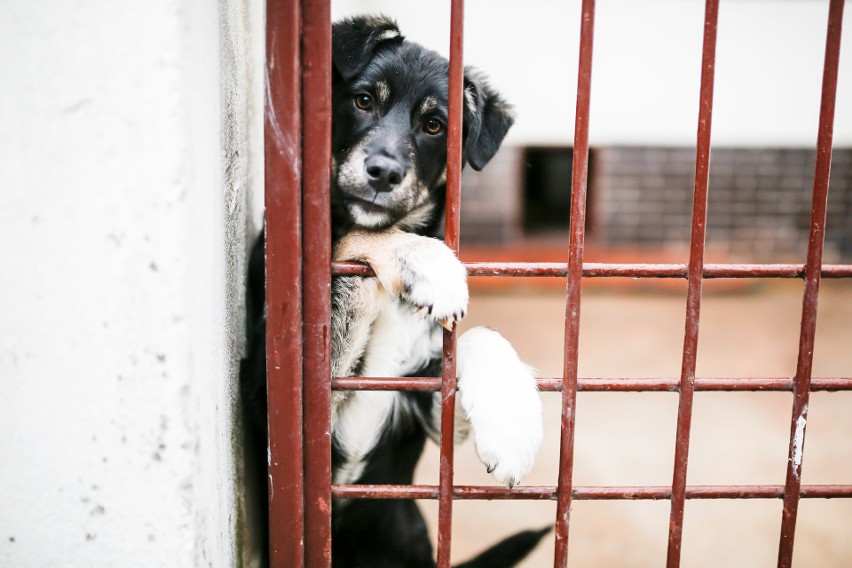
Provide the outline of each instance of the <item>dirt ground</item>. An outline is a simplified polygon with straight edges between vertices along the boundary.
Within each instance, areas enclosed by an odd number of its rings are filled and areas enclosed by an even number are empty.
[[[706,283],[701,314],[698,377],[790,377],[795,372],[802,293],[802,282],[760,282],[738,291],[712,281]],[[671,485],[678,396],[674,393],[578,393],[574,477],[576,485]],[[685,290],[631,292],[629,284],[619,289],[588,288],[583,295],[581,313],[580,375],[584,377],[677,377],[680,371],[684,324]],[[784,484],[792,403],[791,393],[696,393],[687,484]],[[669,505],[667,501],[577,501],[571,513],[569,565],[573,567],[657,567],[665,565]],[[684,518],[683,567],[775,567],[781,514],[780,499],[687,501]],[[476,293],[463,329],[476,325],[490,325],[511,340],[522,357],[546,377],[561,377],[564,316],[564,296],[546,290]],[[852,393],[814,393],[811,398],[802,476],[804,484],[852,484]],[[453,560],[458,563],[517,530],[542,527],[554,522],[555,502],[515,501],[455,501],[454,508]],[[794,558],[796,567],[852,567],[852,500],[801,500]],[[822,281],[814,359],[814,376],[852,377],[852,282]],[[543,393],[546,436],[535,466],[524,485],[555,485],[559,447],[560,393]],[[468,442],[457,447],[455,483],[459,484],[493,484]],[[438,448],[430,446],[421,463],[416,482],[435,484],[438,480]],[[551,567],[554,542],[551,534],[522,565],[527,568]],[[437,502],[420,503],[436,532]]]

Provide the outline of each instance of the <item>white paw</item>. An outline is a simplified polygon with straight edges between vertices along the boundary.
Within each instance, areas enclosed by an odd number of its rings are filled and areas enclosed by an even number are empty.
[[[418,237],[396,251],[395,258],[401,297],[414,306],[416,312],[435,321],[448,328],[452,327],[453,322],[459,321],[466,315],[469,296],[466,278],[466,269],[453,252],[441,240],[425,237]]]
[[[372,267],[382,287],[409,303],[425,318],[429,318],[451,330],[452,324],[465,316],[468,303],[468,290],[466,278],[466,270],[453,251],[438,239],[392,230],[378,232],[353,231],[341,239],[335,247],[334,260],[365,261]]]
[[[543,436],[541,401],[532,369],[520,360],[512,345],[497,332],[483,327],[477,327],[463,334],[458,341],[458,361],[459,391],[462,406],[472,427],[478,457],[498,481],[511,487],[519,483],[531,469]]]

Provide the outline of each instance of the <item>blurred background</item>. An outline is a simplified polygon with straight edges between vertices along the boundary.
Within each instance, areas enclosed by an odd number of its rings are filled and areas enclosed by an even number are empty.
[[[263,210],[264,10],[263,0],[182,0],[40,2],[6,0],[0,6],[0,384],[0,566],[253,566],[250,504],[244,500],[237,371],[242,348],[245,251],[259,229]],[[687,262],[703,19],[701,0],[599,0],[596,14],[586,261],[593,262]],[[804,262],[828,4],[826,0],[721,0],[718,37],[707,247],[707,262]],[[482,173],[464,173],[461,256],[467,260],[566,261],[580,9],[579,0],[467,0],[464,61],[483,70],[516,110],[517,121],[501,151]],[[583,282],[579,374],[584,377],[677,377],[684,330],[685,281],[599,279]],[[801,280],[784,281],[712,281],[705,284],[698,353],[699,377],[789,377],[794,373],[802,295]],[[575,479],[581,485],[670,485],[678,397],[676,393],[578,394]],[[696,393],[688,484],[783,483],[792,398],[789,393]],[[542,377],[561,376],[565,285],[560,279],[477,279],[466,327],[487,324],[505,334]],[[778,500],[687,501],[682,564],[689,566],[774,566],[782,506]],[[613,502],[575,502],[571,527],[571,566],[660,567],[665,555],[669,501]],[[825,262],[852,263],[852,26],[845,26],[840,62]],[[814,393],[811,401],[802,483],[852,483],[852,393]],[[466,558],[513,531],[553,523],[555,503],[521,501],[461,502],[454,505],[454,559]],[[852,501],[802,500],[796,537],[796,566],[845,567],[851,557]],[[852,377],[852,282],[822,281],[814,359],[814,376]],[[449,42],[449,2],[334,0],[333,17],[381,12],[397,18],[405,36],[447,55]],[[560,395],[544,393],[546,440],[527,484],[553,485],[557,472]],[[469,442],[456,450],[458,484],[491,484]],[[431,446],[420,466],[417,482],[437,482],[437,451]],[[552,565],[552,536],[524,564],[528,568]],[[422,502],[434,527],[437,504]]]
[[[621,288],[598,287],[586,280],[582,298],[579,373],[581,377],[679,377],[683,337],[686,287],[635,290],[636,281],[624,282]],[[576,486],[671,485],[678,400],[677,393],[579,393],[577,404],[574,477]],[[720,281],[707,281],[702,305],[697,377],[791,377],[795,372],[802,291],[801,281],[769,282],[731,290]],[[792,404],[792,393],[701,393],[695,393],[688,475],[688,485],[784,484]],[[664,567],[665,563],[670,503],[666,501],[574,501],[570,532],[570,566]],[[692,567],[741,566],[775,566],[782,506],[780,499],[754,500],[690,500],[686,501],[682,565]],[[560,377],[563,371],[564,296],[555,290],[487,290],[475,295],[463,328],[486,324],[503,333],[542,377]],[[852,445],[850,441],[852,392],[811,394],[802,483],[807,484],[848,484],[852,476]],[[453,547],[456,562],[471,557],[497,540],[523,529],[544,527],[555,522],[556,502],[520,501],[458,501],[454,502]],[[852,545],[847,537],[852,521],[852,504],[846,499],[801,501],[796,535],[795,566],[844,567],[852,556]],[[822,281],[813,376],[849,376],[852,360],[849,340],[852,323],[852,287],[846,282]],[[523,485],[556,485],[558,467],[561,393],[543,393],[546,435],[535,466]],[[456,447],[456,484],[495,484],[476,457],[472,441]],[[421,462],[416,483],[438,483],[438,447],[431,445]],[[551,535],[522,566],[530,568],[552,566],[553,540]],[[437,526],[437,502],[421,501],[433,525]]]
[[[590,129],[586,262],[688,262],[704,9],[702,1],[650,0],[606,0],[596,5]],[[807,245],[828,2],[743,0],[721,3],[718,28],[706,262],[803,263]],[[516,108],[517,120],[496,158],[481,172],[463,172],[461,255],[466,261],[567,261],[573,134],[579,40],[579,2],[465,2],[465,62],[486,72],[495,88]],[[679,377],[682,355],[686,298],[686,281],[587,279],[583,285],[580,339],[580,377]],[[802,281],[715,281],[705,282],[698,351],[697,377],[792,377],[795,371],[803,287]],[[578,393],[574,482],[579,485],[671,485],[678,398],[676,393]],[[792,402],[791,393],[696,393],[687,484],[784,484]],[[562,376],[565,307],[563,279],[474,278],[472,310],[461,328],[487,324],[503,333],[543,378]],[[570,566],[652,567],[665,565],[670,501],[575,501],[570,532]],[[775,566],[782,508],[781,500],[710,500],[686,502],[682,565],[692,567]],[[852,36],[847,25],[842,48],[824,262],[850,263],[852,254]],[[852,480],[851,393],[812,394],[803,483],[848,483]],[[460,562],[515,531],[554,523],[556,503],[528,501],[455,501],[453,559]],[[848,566],[851,556],[852,501],[802,500],[794,557],[798,567]],[[823,280],[813,376],[849,376],[852,371],[852,282]],[[335,16],[382,12],[397,18],[404,35],[447,56],[449,43],[449,3],[422,4],[376,0],[335,0]],[[555,485],[557,477],[561,394],[544,392],[546,436],[537,464],[524,485]],[[456,449],[456,483],[492,484],[470,442]],[[421,463],[417,483],[438,483],[438,449],[434,445]],[[552,535],[523,565],[529,568],[552,566]],[[421,502],[437,532],[437,503]]]

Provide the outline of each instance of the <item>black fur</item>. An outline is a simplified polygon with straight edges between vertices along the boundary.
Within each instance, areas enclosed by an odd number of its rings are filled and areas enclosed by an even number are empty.
[[[382,17],[346,19],[333,25],[332,241],[336,241],[352,229],[382,230],[392,226],[427,236],[440,236],[445,194],[448,61],[444,57],[404,39],[393,21]],[[332,559],[334,568],[434,568],[432,547],[423,517],[413,500],[361,500],[334,503],[332,513]],[[248,353],[241,367],[242,390],[255,450],[260,487],[264,487],[267,445],[263,238],[261,234],[251,254],[248,283]],[[401,392],[407,412],[384,429],[357,482],[365,484],[411,484],[415,467],[426,442],[435,401],[431,393]],[[513,121],[508,106],[474,70],[465,70],[465,86],[476,109],[464,104],[464,158],[479,171],[494,155]],[[544,533],[539,530],[516,534],[463,566],[464,568],[510,567],[532,550]],[[335,277],[332,289],[333,317],[339,321],[356,315],[347,314],[346,290],[362,282],[354,277]],[[440,359],[434,360],[410,376],[440,376]],[[343,459],[336,435],[332,441],[332,468],[337,471]],[[374,174],[351,170],[352,163],[367,168],[372,158],[377,165]],[[347,178],[344,165],[349,161],[350,172],[366,176],[366,184]],[[429,120],[437,121],[443,127],[437,134],[425,130]],[[357,97],[367,95],[373,105],[366,110],[359,107]],[[428,97],[436,102],[427,113],[417,114]],[[385,82],[391,95],[383,100],[377,84]],[[404,180],[409,175],[418,183],[406,190]]]

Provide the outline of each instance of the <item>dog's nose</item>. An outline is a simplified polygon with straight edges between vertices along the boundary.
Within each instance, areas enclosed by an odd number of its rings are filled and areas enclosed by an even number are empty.
[[[365,168],[369,184],[377,191],[382,192],[388,192],[394,190],[401,182],[406,172],[405,167],[398,161],[383,155],[374,155],[369,157],[365,161]]]

